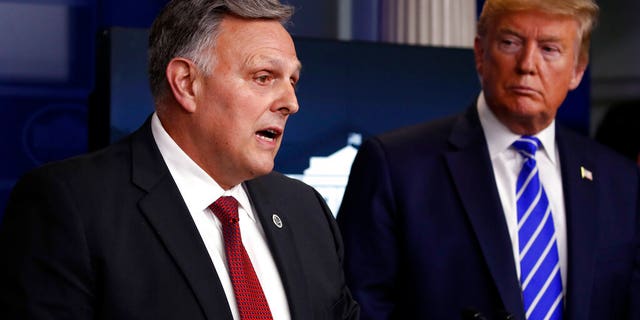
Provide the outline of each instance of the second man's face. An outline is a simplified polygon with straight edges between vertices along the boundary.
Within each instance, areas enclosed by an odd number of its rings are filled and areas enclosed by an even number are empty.
[[[287,117],[298,111],[298,104],[295,92],[295,85],[298,81],[301,67],[291,37],[279,22],[271,20],[254,20],[226,17],[221,24],[221,31],[211,52],[212,60],[211,74],[201,77],[200,86],[195,87],[197,110],[197,128],[192,128],[198,135],[197,140],[208,167],[216,167],[215,179],[225,188],[230,187],[245,180],[269,173],[273,169],[275,157],[281,143]]]
[[[488,105],[499,120],[516,134],[534,134],[548,126],[555,117],[557,111],[569,91],[577,87],[583,75],[585,66],[578,64],[578,55],[580,44],[578,33],[578,23],[571,17],[547,14],[535,11],[523,11],[500,15],[492,24],[484,37],[476,39],[475,47],[476,65]]]

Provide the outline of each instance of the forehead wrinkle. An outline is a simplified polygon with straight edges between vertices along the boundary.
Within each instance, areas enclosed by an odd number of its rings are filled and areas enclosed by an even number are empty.
[[[521,33],[517,31],[510,27],[504,27],[504,26],[499,28],[497,33],[500,34],[506,34],[516,36],[522,38],[524,37]]]
[[[262,54],[256,54],[246,58],[245,64],[250,67],[258,67],[263,64],[267,64],[274,67],[279,68],[285,69],[293,66],[285,59],[274,56]],[[296,57],[295,62],[292,62],[294,68],[296,72],[300,72],[301,68],[301,63]]]

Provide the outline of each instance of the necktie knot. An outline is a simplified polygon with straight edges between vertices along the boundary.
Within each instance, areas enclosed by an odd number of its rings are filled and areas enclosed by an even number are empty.
[[[223,196],[219,198],[209,207],[216,216],[220,220],[223,225],[227,225],[236,223],[239,221],[238,210],[238,202],[234,197],[230,196]]]
[[[540,147],[541,143],[537,137],[531,136],[527,136],[522,136],[512,144],[515,149],[522,155],[526,158],[534,158],[535,154],[539,147]]]

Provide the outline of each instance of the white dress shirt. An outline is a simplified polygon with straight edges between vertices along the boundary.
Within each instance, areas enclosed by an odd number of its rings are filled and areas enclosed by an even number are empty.
[[[246,192],[241,185],[237,185],[229,190],[224,190],[178,146],[165,130],[154,112],[151,124],[153,136],[163,158],[181,194],[204,243],[223,288],[234,319],[240,319],[227,264],[221,224],[217,218],[208,207],[221,196],[233,196],[239,203],[239,219],[242,241],[261,285],[272,314],[273,318],[286,320],[291,319],[286,294],[276,265],[267,244],[262,226],[254,215],[254,210]]]
[[[521,136],[511,132],[507,127],[500,122],[489,108],[482,92],[478,98],[477,107],[480,120],[486,139],[501,202],[508,228],[512,245],[513,255],[518,277],[520,277],[520,265],[519,261],[516,194],[516,186],[517,178],[524,162],[524,158],[510,145]],[[563,287],[563,291],[566,296],[567,262],[567,245],[565,207],[558,150],[555,140],[555,121],[535,136],[540,140],[542,145],[535,156],[539,172],[539,177],[550,203],[556,236]]]

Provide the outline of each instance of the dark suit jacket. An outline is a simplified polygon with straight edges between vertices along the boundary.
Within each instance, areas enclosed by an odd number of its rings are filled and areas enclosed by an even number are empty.
[[[345,244],[345,270],[348,285],[362,309],[362,319],[506,319],[524,319],[523,304],[508,232],[485,139],[475,106],[471,106],[464,114],[439,121],[405,128],[370,139],[362,145],[356,158],[338,217]],[[629,315],[630,307],[640,305],[640,253],[637,236],[639,227],[639,178],[636,166],[585,138],[558,127],[556,137],[559,148],[567,221],[568,261],[565,319],[638,319],[639,314]],[[593,181],[581,178],[580,166],[593,172]]]
[[[226,298],[213,265],[183,200],[155,144],[148,121],[143,127],[127,139],[96,153],[46,166],[28,174],[18,182],[10,198],[0,234],[0,319],[232,319]],[[358,308],[345,285],[342,267],[343,246],[335,221],[320,195],[307,185],[277,173],[245,182],[246,188],[255,208],[282,279],[293,319],[340,319],[357,317]],[[284,226],[278,229],[272,221],[272,214],[278,214]]]

